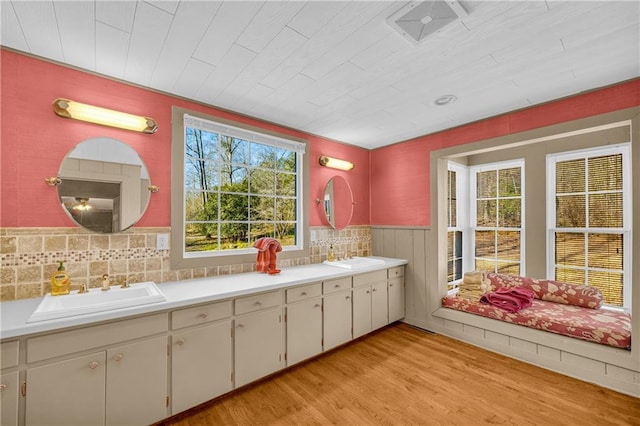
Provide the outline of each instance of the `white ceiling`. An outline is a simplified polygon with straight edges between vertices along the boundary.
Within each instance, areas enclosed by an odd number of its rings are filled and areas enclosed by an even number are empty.
[[[469,122],[640,76],[640,1],[459,1],[469,16],[446,27],[414,47],[384,21],[408,2],[319,1],[265,2],[233,1],[46,1],[2,0],[2,45],[95,72],[365,148],[375,148]],[[459,100],[446,106],[433,105],[436,97],[452,94]]]

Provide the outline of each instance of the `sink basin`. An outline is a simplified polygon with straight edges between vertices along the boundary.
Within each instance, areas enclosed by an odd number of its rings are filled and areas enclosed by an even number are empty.
[[[91,289],[86,293],[73,292],[69,295],[55,296],[47,294],[27,321],[28,323],[74,316],[155,303],[166,301],[166,299],[153,281],[133,284],[128,288],[121,288],[117,286],[112,286],[109,291],[103,291],[99,288]]]
[[[368,257],[354,257],[350,259],[346,259],[335,261],[324,261],[323,264],[339,267],[347,269],[356,269],[385,264],[384,260]]]

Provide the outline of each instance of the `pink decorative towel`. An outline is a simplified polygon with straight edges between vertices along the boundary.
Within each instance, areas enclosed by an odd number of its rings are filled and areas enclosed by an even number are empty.
[[[528,288],[520,287],[513,287],[511,288],[500,288],[493,292],[485,294],[481,297],[480,302],[498,307],[509,312],[517,312],[520,310],[531,306],[533,302],[534,292]]]
[[[276,274],[280,272],[280,270],[276,268],[276,264],[277,252],[283,251],[281,245],[276,239],[264,237],[259,239],[254,243],[253,247],[259,250],[258,251],[256,265],[256,270],[259,272],[264,272],[270,274]]]

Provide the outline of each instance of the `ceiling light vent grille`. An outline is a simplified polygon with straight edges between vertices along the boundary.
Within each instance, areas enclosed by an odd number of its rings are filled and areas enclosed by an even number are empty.
[[[446,26],[464,17],[468,16],[463,7],[456,1],[434,1],[413,1],[403,7],[388,18],[387,23],[407,40],[413,44],[417,45],[426,39],[432,34],[439,31]]]

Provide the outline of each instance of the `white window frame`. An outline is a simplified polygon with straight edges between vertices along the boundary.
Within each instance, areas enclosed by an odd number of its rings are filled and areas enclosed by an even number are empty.
[[[456,220],[457,226],[453,227],[447,226],[447,234],[452,231],[457,231],[462,232],[462,276],[466,272],[473,270],[473,262],[470,261],[473,251],[473,247],[469,242],[469,210],[468,206],[469,202],[468,194],[469,176],[468,167],[456,162],[449,160],[447,166],[447,172],[452,171],[456,172],[456,204],[457,202],[456,211],[457,216]],[[454,287],[448,292],[455,292],[463,278],[447,282],[447,284]],[[447,174],[447,186],[448,184],[448,172]],[[447,194],[447,204],[449,201],[447,192]],[[449,217],[446,222],[449,223]],[[447,254],[449,248],[447,246]],[[447,264],[449,260],[447,257]]]
[[[581,232],[607,233],[612,234],[620,232],[623,236],[623,303],[622,310],[631,312],[632,294],[632,221],[631,176],[631,143],[584,149],[546,155],[547,185],[547,210],[546,214],[547,230],[547,279],[555,279],[555,233],[567,229]],[[617,154],[622,154],[622,163],[623,187],[622,191],[623,199],[623,228],[592,228],[588,226],[584,228],[555,228],[556,218],[555,190],[556,186],[556,163],[564,161]],[[605,305],[605,307],[613,309],[621,309],[617,306]],[[585,256],[588,257],[588,252],[585,246]],[[588,203],[586,209],[586,215],[588,219]]]
[[[309,213],[307,208],[309,201],[309,157],[305,154],[307,141],[296,137],[250,125],[213,116],[173,105],[172,109],[171,178],[171,217],[170,266],[171,270],[217,267],[223,267],[231,265],[249,265],[255,263],[257,251],[253,248],[203,252],[186,252],[184,242],[185,218],[185,150],[185,115],[195,119],[214,123],[226,129],[225,134],[234,133],[230,135],[264,144],[268,140],[288,149],[294,148],[297,152],[296,167],[296,206],[297,210],[296,221],[296,246],[283,246],[283,251],[279,253],[278,259],[288,259],[305,258],[309,256]]]
[[[514,160],[510,160],[483,164],[469,167],[469,228],[469,238],[470,242],[469,246],[472,251],[470,258],[472,268],[475,268],[475,232],[479,229],[476,222],[477,216],[477,200],[476,196],[477,178],[477,173],[481,172],[520,167],[521,169],[521,214],[520,237],[520,276],[526,276],[526,268],[525,261],[526,257],[525,248],[525,232],[526,228],[525,207],[526,200],[525,187],[525,163],[524,159],[518,159]],[[496,230],[511,230],[514,228],[506,228],[496,227]]]

